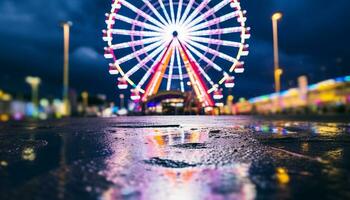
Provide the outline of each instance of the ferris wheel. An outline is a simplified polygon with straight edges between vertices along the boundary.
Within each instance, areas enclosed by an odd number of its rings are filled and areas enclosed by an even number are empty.
[[[118,89],[126,89],[131,88],[131,99],[145,101],[162,90],[178,90],[184,92],[190,90],[194,91],[199,101],[205,106],[215,106],[215,100],[223,98],[222,91],[223,86],[230,88],[235,86],[235,74],[244,73],[244,63],[241,59],[249,54],[247,41],[250,37],[250,28],[246,26],[246,11],[242,10],[240,0],[113,0],[110,13],[105,14],[107,27],[103,32],[103,39],[107,44],[104,57],[111,60],[109,67],[110,74],[119,76],[118,83]]]

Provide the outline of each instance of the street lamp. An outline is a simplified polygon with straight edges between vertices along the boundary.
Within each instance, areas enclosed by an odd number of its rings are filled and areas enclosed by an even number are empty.
[[[65,116],[69,116],[70,114],[70,106],[68,93],[69,91],[69,49],[70,29],[71,25],[72,27],[72,22],[71,22],[67,21],[69,22],[64,22],[61,24],[63,28],[64,38],[64,61],[63,80],[63,98],[64,110],[64,114]]]
[[[32,94],[31,93],[32,97],[32,102],[36,109],[38,106],[38,94],[39,86],[41,82],[41,79],[39,77],[35,77],[29,76],[27,77],[26,77],[25,81],[30,85]]]
[[[274,71],[275,87],[275,91],[276,93],[280,93],[281,89],[281,83],[280,78],[283,72],[279,65],[279,55],[278,36],[278,21],[282,19],[283,15],[282,13],[278,12],[272,15],[273,32],[274,52]]]
[[[82,96],[84,109],[85,111],[88,106],[88,100],[89,96],[88,92],[84,91],[85,92],[82,92],[81,96]]]

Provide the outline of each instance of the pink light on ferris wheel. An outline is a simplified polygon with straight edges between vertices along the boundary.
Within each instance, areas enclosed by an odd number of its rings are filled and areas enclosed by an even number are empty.
[[[213,97],[215,100],[219,100],[223,99],[223,94],[221,90],[217,90],[216,92],[215,90]]]
[[[109,74],[111,75],[115,75],[119,74],[119,72],[115,65],[116,64],[110,63],[109,66]]]
[[[141,97],[141,96],[138,90],[131,90],[131,92],[130,99],[135,102],[136,102],[140,101]]]
[[[124,90],[128,88],[128,84],[126,80],[122,78],[119,78],[117,85],[120,90]]]
[[[228,80],[225,81],[225,87],[227,88],[231,88],[235,87],[235,84],[234,77],[230,77],[226,79]]]

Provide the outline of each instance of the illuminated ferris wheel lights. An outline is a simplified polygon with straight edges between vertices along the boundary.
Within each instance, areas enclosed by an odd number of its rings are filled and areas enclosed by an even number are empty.
[[[230,78],[226,79],[225,83],[225,87],[228,88],[234,88],[235,86],[234,77],[228,77]]]
[[[241,54],[241,56],[248,56],[249,54],[249,45],[245,45],[242,49]]]
[[[247,27],[242,35],[243,38],[246,39],[250,39],[251,36],[250,31],[251,30],[249,26],[248,29]]]
[[[110,25],[114,25],[115,23],[115,17],[112,15],[107,14],[109,15],[107,16],[106,17],[105,23],[110,26]]]
[[[121,4],[119,3],[116,4],[115,3],[113,8],[119,10],[121,8]],[[114,3],[114,0],[113,1]]]
[[[103,39],[105,42],[109,42],[112,41],[113,37],[112,39],[111,33],[110,35],[106,30],[103,30]]]
[[[118,84],[117,85],[120,90],[124,90],[128,88],[128,84],[126,80],[122,78],[119,78],[118,80]]]
[[[239,2],[231,2],[230,5],[231,8],[235,8],[233,9],[239,10],[240,6]]]
[[[244,71],[244,62],[240,62],[236,63],[236,64],[234,68],[235,73],[243,73]]]
[[[131,94],[130,99],[135,102],[138,102],[141,98],[140,94],[138,90],[131,90]]]
[[[215,100],[219,100],[223,99],[223,94],[221,90],[218,90],[214,92],[213,97]]]
[[[105,49],[104,57],[107,59],[113,59],[114,57],[113,51],[109,48],[107,46]]]
[[[247,19],[246,17],[238,17],[237,20],[237,22],[241,23],[245,23]]]
[[[110,63],[109,66],[109,74],[112,75],[118,75],[119,73],[118,69],[117,69],[113,63]]]

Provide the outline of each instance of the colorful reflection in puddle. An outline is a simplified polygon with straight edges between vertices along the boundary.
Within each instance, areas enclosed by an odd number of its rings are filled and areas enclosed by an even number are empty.
[[[250,164],[239,163],[222,166],[207,166],[200,164],[198,158],[202,158],[206,155],[210,154],[210,149],[203,148],[197,149],[186,149],[187,155],[182,154],[182,149],[173,146],[185,144],[204,144],[210,140],[208,131],[175,129],[144,129],[138,137],[134,138],[135,142],[134,148],[128,149],[121,148],[116,146],[115,153],[107,162],[107,167],[104,173],[108,180],[113,183],[112,187],[108,189],[102,194],[100,199],[155,199],[153,200],[166,199],[170,200],[175,199],[187,200],[206,199],[220,200],[229,199],[255,199],[256,195],[256,190],[255,185],[249,180],[249,172]],[[136,164],[130,160],[149,160],[153,158],[157,158],[162,161],[191,163],[197,163],[192,165],[168,165],[160,165],[151,163],[141,162]]]
[[[201,167],[185,169],[167,169],[163,168],[157,169],[157,173],[160,176],[155,176],[149,188],[148,187],[144,194],[148,197],[153,197],[150,199],[226,199],[254,199],[255,195],[255,186],[250,182],[248,173],[249,165],[239,164],[235,165],[223,167],[219,169],[209,168],[201,168]]]
[[[313,135],[321,136],[326,137],[332,137],[342,135],[348,133],[349,133],[347,128],[348,127],[341,124],[331,123],[327,123],[329,124],[316,124],[313,126],[311,128]]]
[[[255,125],[250,125],[248,128],[252,129],[255,133],[261,134],[259,133],[274,135],[278,135],[283,136],[295,134],[306,134],[310,136],[333,137],[343,135],[350,135],[350,129],[349,125],[336,123],[300,123],[296,122],[290,123],[291,122],[285,123],[278,122],[280,123],[261,124]]]
[[[292,128],[291,128],[289,124],[285,125],[286,126],[281,125],[271,124],[264,124],[262,125],[256,125],[249,127],[251,128],[257,133],[269,134],[278,135],[285,135],[298,133]]]
[[[241,199],[246,200],[255,199],[256,195],[255,185],[249,180],[249,174],[248,172],[250,165],[246,164],[236,164],[238,165],[226,166],[219,169],[211,168],[204,168],[198,167],[182,169],[154,168],[144,174],[142,182],[148,180],[138,187],[122,186],[116,186],[109,189],[102,194],[101,199],[145,199],[156,200],[160,199],[177,200],[181,199],[182,200],[210,199],[214,200],[235,199]]]
[[[202,132],[198,130],[184,130],[180,129],[166,130],[157,130],[157,129],[153,131],[148,132],[146,136],[146,140],[154,144],[155,145],[162,147],[188,143],[204,143],[209,139],[208,132]]]

